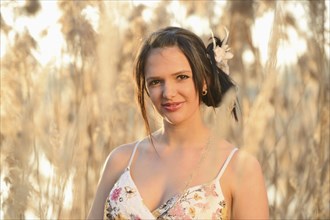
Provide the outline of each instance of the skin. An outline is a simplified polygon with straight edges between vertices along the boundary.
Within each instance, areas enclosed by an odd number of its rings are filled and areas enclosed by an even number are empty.
[[[151,212],[175,195],[182,192],[191,173],[198,172],[190,182],[188,186],[195,186],[212,181],[217,175],[222,165],[234,147],[231,143],[213,136],[204,160],[199,163],[201,155],[211,133],[202,120],[199,98],[195,88],[189,63],[183,53],[176,47],[152,49],[147,60],[145,74],[147,85],[147,89],[154,107],[163,118],[163,128],[153,134],[157,153],[147,138],[141,142],[134,158],[131,168],[131,175],[146,206]],[[268,219],[268,207],[266,191],[261,168],[259,162],[251,155],[239,150],[233,157],[220,181],[221,187],[229,210],[228,217],[235,219]],[[92,207],[89,214],[88,219],[102,219],[105,201],[111,189],[128,164],[135,142],[117,147],[107,158]]]

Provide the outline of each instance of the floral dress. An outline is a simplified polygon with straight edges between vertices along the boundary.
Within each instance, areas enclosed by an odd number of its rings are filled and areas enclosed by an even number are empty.
[[[137,220],[142,219],[199,219],[226,219],[227,207],[220,184],[220,179],[237,148],[233,149],[215,179],[208,183],[203,184],[191,187],[184,191],[182,195],[176,195],[155,210],[150,211],[144,203],[142,198],[130,174],[130,166],[138,144],[137,143],[134,149],[128,166],[119,178],[110,192],[105,204],[104,215],[104,219],[112,219],[116,220],[125,219]]]

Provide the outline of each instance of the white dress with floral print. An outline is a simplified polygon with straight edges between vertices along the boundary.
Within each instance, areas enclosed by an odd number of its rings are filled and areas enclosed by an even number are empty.
[[[237,148],[233,149],[223,165],[216,178],[211,182],[191,187],[183,192],[182,196],[178,195],[173,197],[154,211],[150,211],[146,206],[130,174],[130,166],[138,145],[138,142],[134,149],[128,166],[119,178],[110,192],[105,204],[104,219],[130,219],[134,220],[145,219],[212,219],[226,219],[226,204],[220,184],[220,179]]]

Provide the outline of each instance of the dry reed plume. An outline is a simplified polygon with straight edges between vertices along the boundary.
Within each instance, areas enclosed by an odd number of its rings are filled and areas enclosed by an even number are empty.
[[[228,1],[224,7],[220,17],[214,11],[216,3],[212,1],[180,1],[182,7],[186,7],[187,15],[181,20],[171,11],[166,9],[168,2],[162,1],[153,8],[143,5],[134,5],[131,1],[59,1],[58,6],[61,11],[60,24],[65,43],[60,56],[46,65],[41,64],[35,54],[40,45],[28,30],[20,31],[4,17],[3,10],[12,10],[12,21],[25,17],[33,18],[43,9],[40,1],[27,1],[24,5],[14,1],[1,1],[1,35],[10,42],[1,61],[1,159],[1,211],[3,219],[23,219],[32,216],[42,219],[84,219],[91,204],[104,160],[111,150],[120,144],[132,141],[145,135],[142,120],[135,102],[132,75],[134,57],[141,39],[155,29],[172,24],[173,20],[181,25],[186,26],[185,20],[194,14],[206,19],[214,32],[219,33],[224,25],[230,28],[230,44],[235,56],[230,64],[232,76],[239,86],[238,94],[241,108],[241,121],[237,124],[228,119],[226,104],[215,112],[207,112],[206,120],[234,143],[257,156],[262,165],[269,194],[271,219],[330,219],[330,161],[329,156],[330,120],[329,27],[325,27],[327,16],[325,1],[303,1],[299,2],[273,1]],[[268,48],[268,57],[265,65],[261,60],[261,54],[251,33],[255,20],[268,13],[274,14]],[[307,50],[302,54],[294,54],[298,62],[284,65],[278,63],[278,54],[286,49],[283,45],[289,42],[289,33],[292,29],[306,44]],[[89,7],[99,11],[99,28],[95,29],[82,11]],[[289,9],[290,4],[304,9],[307,19],[306,30],[299,25],[299,19]],[[247,63],[243,56],[247,50],[254,56],[253,62]],[[149,22],[142,15],[150,9],[154,12]],[[155,119],[150,126],[155,129],[158,125]],[[209,33],[204,33],[203,40],[208,41]],[[42,34],[48,36],[47,27]],[[65,59],[70,61],[58,63]]]

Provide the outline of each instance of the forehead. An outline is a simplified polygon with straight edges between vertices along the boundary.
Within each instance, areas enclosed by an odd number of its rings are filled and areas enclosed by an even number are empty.
[[[145,76],[155,75],[162,74],[169,74],[179,72],[177,71],[187,70],[191,71],[191,68],[188,60],[184,54],[177,46],[172,46],[174,47],[157,48],[153,49],[150,51],[146,61],[145,72]]]

